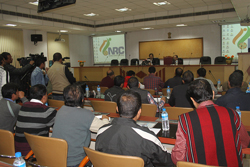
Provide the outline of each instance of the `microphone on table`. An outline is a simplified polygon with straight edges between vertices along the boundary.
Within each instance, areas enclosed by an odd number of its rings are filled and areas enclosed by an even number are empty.
[[[217,81],[213,74],[212,74],[211,70],[209,70],[209,74],[212,75],[212,76],[215,81],[216,84],[217,82]]]
[[[85,76],[83,77],[89,81],[89,79]]]

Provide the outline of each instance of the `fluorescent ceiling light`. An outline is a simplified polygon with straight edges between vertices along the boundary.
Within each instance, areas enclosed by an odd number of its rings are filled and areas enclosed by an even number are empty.
[[[116,9],[114,10],[121,12],[131,11],[132,10],[126,7],[118,9]]]
[[[94,16],[98,16],[99,15],[94,13],[90,13],[88,14],[83,14],[86,16],[90,16],[90,17]]]
[[[175,26],[188,26],[185,24],[178,24]]]
[[[157,6],[168,5],[172,4],[167,1],[162,1],[164,2],[154,2],[153,4]]]
[[[114,32],[116,32],[119,33],[123,31],[118,30]]]
[[[68,30],[59,30],[59,32],[68,32]]]
[[[6,26],[14,27],[18,25],[15,24],[6,24]]]
[[[39,4],[38,0],[34,2],[29,2],[29,4],[38,6],[38,2]]]
[[[145,28],[140,28],[143,30],[148,30],[153,29],[155,28],[147,27]]]

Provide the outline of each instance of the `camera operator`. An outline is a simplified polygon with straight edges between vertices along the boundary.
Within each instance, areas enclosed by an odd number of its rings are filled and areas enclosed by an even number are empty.
[[[6,65],[5,65],[4,69],[9,72],[10,76],[10,82],[13,82],[19,85],[21,85],[21,78],[27,71],[33,67],[34,61],[32,60],[25,66],[21,68],[16,68],[12,65],[9,63],[12,63],[13,60],[11,54],[7,52],[3,52],[2,55],[4,57]]]
[[[33,71],[31,75],[31,86],[38,85],[36,84],[41,84],[45,86],[46,86],[49,80],[49,79],[46,73],[47,73],[47,72],[49,68],[45,68],[45,58],[43,57],[38,57],[35,62],[36,67]],[[44,67],[46,72],[42,71],[44,69]]]

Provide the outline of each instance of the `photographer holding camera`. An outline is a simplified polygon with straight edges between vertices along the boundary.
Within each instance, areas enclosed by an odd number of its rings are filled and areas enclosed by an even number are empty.
[[[31,86],[38,85],[36,84],[41,84],[45,86],[46,86],[49,80],[49,79],[46,73],[47,73],[47,72],[49,68],[46,68],[45,67],[45,58],[43,57],[38,57],[35,62],[36,67],[33,71],[31,75]],[[41,70],[45,68],[45,73],[44,71]]]

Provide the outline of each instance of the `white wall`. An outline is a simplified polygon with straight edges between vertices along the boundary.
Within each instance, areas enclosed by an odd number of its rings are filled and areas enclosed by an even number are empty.
[[[185,27],[167,28],[163,29],[151,30],[144,31],[128,32],[126,36],[126,57],[129,59],[135,58],[139,58],[139,42],[142,41],[166,40],[168,40],[168,32],[172,32],[172,39],[198,38],[203,38],[203,56],[210,56],[212,61],[212,65],[214,62],[214,58],[218,56],[221,56],[221,51],[220,30],[220,26],[216,25],[203,25],[205,26]],[[199,59],[184,59],[184,64],[199,64]],[[161,65],[163,65],[163,61],[161,61]],[[191,53],[186,53],[189,54]]]

